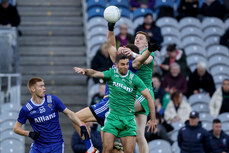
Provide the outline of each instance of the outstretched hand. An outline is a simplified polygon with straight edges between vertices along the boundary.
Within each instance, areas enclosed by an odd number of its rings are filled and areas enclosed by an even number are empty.
[[[157,129],[157,124],[156,120],[154,120],[150,119],[147,123],[148,127],[149,126],[147,131],[148,133],[151,129],[151,133],[155,133]]]
[[[161,47],[158,43],[152,43],[148,42],[148,50],[151,52],[158,51],[156,50],[160,51]]]
[[[83,68],[75,67],[73,68],[75,72],[81,74],[85,75],[85,70]]]

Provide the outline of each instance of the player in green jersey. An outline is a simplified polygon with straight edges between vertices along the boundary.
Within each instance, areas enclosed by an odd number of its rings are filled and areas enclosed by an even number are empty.
[[[145,138],[145,127],[147,120],[147,116],[149,113],[149,109],[147,101],[141,94],[140,92],[137,92],[136,96],[135,107],[136,116],[137,130],[137,141],[140,153],[148,153],[149,149],[148,144]],[[144,53],[148,52],[149,47],[153,47],[153,48],[149,50],[154,51],[155,51],[159,49],[160,48],[155,45],[152,46],[148,43],[150,39],[149,36],[144,32],[140,31],[136,33],[135,41],[134,44],[138,47],[140,51],[140,55],[137,54],[132,52],[129,48],[121,47],[118,50],[118,52],[121,52],[129,56],[131,55],[135,58],[137,58]],[[152,51],[151,56],[150,56],[146,59],[143,65],[138,65],[138,67],[134,67],[134,65],[132,66],[136,69],[138,69],[137,75],[142,79],[146,86],[149,90],[154,99],[154,95],[152,87],[152,79],[151,81],[153,71],[154,61],[154,54]],[[107,42],[110,46],[108,49],[111,59],[114,62],[115,57],[117,56],[116,43],[114,33],[112,30],[112,26],[114,26],[114,23],[108,23],[109,29],[107,35]]]
[[[148,90],[140,78],[136,75],[130,71],[128,71],[129,65],[129,60],[127,56],[122,54],[120,54],[116,57],[116,61],[115,65],[118,69],[111,69],[107,71],[103,72],[96,71],[91,69],[84,69],[75,67],[75,71],[84,75],[91,77],[99,78],[103,78],[107,80],[109,88],[109,106],[110,110],[107,116],[103,130],[104,131],[103,144],[103,152],[106,153],[110,152],[112,150],[115,138],[116,137],[121,137],[121,141],[123,145],[125,153],[133,153],[134,151],[136,139],[137,129],[136,123],[134,119],[135,117],[135,112],[134,108],[135,98],[136,92],[139,91],[147,100],[151,118],[148,123],[149,125],[149,129],[154,130],[156,127],[155,112],[154,108],[153,99]]]

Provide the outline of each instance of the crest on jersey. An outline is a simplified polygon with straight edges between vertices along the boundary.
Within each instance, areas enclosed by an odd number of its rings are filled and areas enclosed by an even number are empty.
[[[43,107],[45,106],[43,106],[39,107],[40,114],[41,113],[43,113],[47,110]]]
[[[52,111],[52,104],[48,104],[48,106]]]

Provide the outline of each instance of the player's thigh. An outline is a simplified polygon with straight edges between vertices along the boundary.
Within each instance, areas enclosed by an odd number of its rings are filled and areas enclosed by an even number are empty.
[[[120,138],[123,146],[124,150],[125,153],[134,153],[136,142],[136,136],[125,136],[127,137],[122,137]]]
[[[109,150],[110,152],[113,148],[113,147],[116,136],[112,134],[107,132],[103,132],[103,150],[104,148],[107,152]]]
[[[136,114],[135,117],[136,122],[137,126],[137,137],[142,136],[144,137],[145,132],[145,128],[147,120],[147,116],[143,114]]]
[[[90,107],[86,107],[86,108],[79,110],[81,111],[76,112],[76,114],[81,121],[84,122],[96,122],[96,119],[89,108]]]
[[[135,108],[135,112],[138,112],[143,111],[143,108],[140,102],[136,99],[135,102],[134,106]]]

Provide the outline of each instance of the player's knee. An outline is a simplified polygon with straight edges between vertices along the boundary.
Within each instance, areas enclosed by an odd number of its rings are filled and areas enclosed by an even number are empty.
[[[111,151],[113,148],[113,144],[104,143],[103,146],[104,151],[107,152],[111,152]]]

